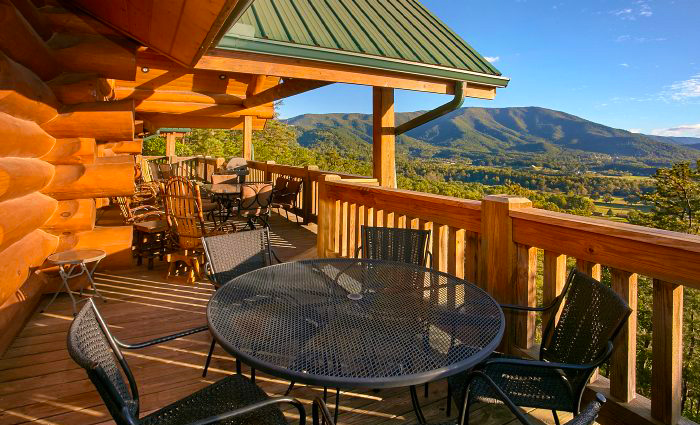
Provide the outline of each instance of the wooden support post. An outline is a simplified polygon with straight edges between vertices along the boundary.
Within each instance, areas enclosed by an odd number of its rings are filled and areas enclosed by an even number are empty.
[[[565,285],[567,274],[567,259],[566,255],[560,254],[550,251],[545,250],[543,262],[543,305],[549,305],[556,297],[560,295]],[[558,319],[561,308],[556,312],[544,312],[542,318],[542,333],[551,319],[551,314],[555,314],[555,321]]]
[[[637,275],[632,273],[612,268],[612,289],[628,304],[632,311],[626,323],[622,328],[616,339],[610,365],[610,391],[612,396],[623,402],[628,402],[636,397],[636,347],[637,313]]]
[[[313,208],[313,181],[310,173],[319,171],[319,167],[315,165],[309,165],[305,167],[305,174],[302,186],[302,200],[303,216],[304,224],[308,224],[312,221],[311,219]]]
[[[325,258],[336,253],[337,246],[336,231],[338,224],[337,216],[340,205],[339,201],[330,199],[327,192],[327,182],[342,180],[338,175],[320,175],[318,186],[319,195],[318,202],[318,219],[317,242],[317,254],[319,258]]]
[[[247,160],[252,160],[252,141],[253,121],[253,117],[248,115],[244,116],[243,134],[242,157]]]
[[[393,88],[381,87],[373,87],[373,177],[379,181],[380,186],[394,188],[396,187],[395,152],[395,125],[394,102],[394,93]]]
[[[651,412],[653,417],[668,425],[676,425],[681,417],[682,363],[683,293],[683,286],[654,279],[653,284],[652,350]]]
[[[481,250],[479,275],[481,280],[482,287],[500,303],[512,304],[517,301],[514,291],[516,287],[518,255],[517,247],[513,239],[513,229],[510,211],[532,207],[532,202],[525,198],[507,195],[493,195],[483,198],[481,208]],[[511,352],[514,340],[514,323],[512,317],[506,316],[506,331],[500,348],[507,353]]]
[[[269,166],[271,165],[275,165],[277,163],[274,161],[266,161],[265,164],[264,181],[268,182],[273,180],[272,179],[272,174],[273,174]]]
[[[170,157],[172,157],[176,155],[175,151],[176,143],[176,133],[166,133],[166,141],[165,156]]]

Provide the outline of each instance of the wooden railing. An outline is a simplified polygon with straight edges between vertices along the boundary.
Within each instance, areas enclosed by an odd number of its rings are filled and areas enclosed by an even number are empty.
[[[224,158],[219,158],[206,156],[177,157],[173,156],[151,157],[147,156],[143,158],[150,162],[154,162],[158,164],[170,164],[173,175],[185,177],[206,183],[210,183],[212,174],[224,163]]]
[[[567,274],[567,259],[574,259],[578,269],[600,279],[603,266],[611,270],[613,289],[635,310],[615,342],[615,350],[610,362],[608,378],[598,377],[590,384],[588,398],[595,391],[604,393],[609,400],[597,422],[604,424],[662,424],[693,423],[681,417],[682,323],[683,287],[700,288],[700,237],[537,209],[526,199],[503,195],[487,197],[480,202],[422,193],[377,187],[374,180],[344,179],[339,175],[323,174],[317,180],[318,231],[317,248],[319,257],[353,257],[359,242],[361,225],[430,229],[432,234],[433,267],[471,281],[488,291],[500,302],[536,305],[536,277],[543,276],[543,304],[561,293]],[[651,400],[636,394],[637,273],[653,279],[652,383]],[[526,312],[507,316],[507,329],[502,349],[523,355],[535,352],[535,316]],[[445,294],[458,302],[460,294]],[[538,261],[541,252],[543,262]]]

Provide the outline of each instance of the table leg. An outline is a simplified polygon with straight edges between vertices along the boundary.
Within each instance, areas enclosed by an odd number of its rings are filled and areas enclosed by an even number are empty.
[[[410,386],[410,391],[413,408],[417,418],[419,424],[425,424],[425,418],[422,412],[416,390],[415,386]]]
[[[59,273],[61,276],[63,284],[67,292],[70,297],[72,304],[73,315],[76,316],[77,314],[77,303],[71,289],[70,288],[68,283],[68,279],[72,277],[72,272],[76,265],[70,265],[67,274],[64,270],[63,267],[59,268]]]
[[[84,263],[81,263],[83,270],[87,275],[87,277],[93,290],[94,294],[105,302],[107,302],[107,301],[99,292],[96,287],[96,285],[93,278],[93,275],[97,267],[101,260],[97,260],[92,268],[91,272]]]

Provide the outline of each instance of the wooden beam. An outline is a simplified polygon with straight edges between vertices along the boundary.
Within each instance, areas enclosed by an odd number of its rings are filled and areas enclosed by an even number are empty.
[[[42,192],[58,200],[65,200],[134,195],[134,157],[129,155],[123,155],[124,162],[101,162],[97,161],[93,164],[79,165],[57,165],[55,178]]]
[[[0,157],[22,157],[33,158],[40,157],[51,151],[55,143],[55,139],[44,131],[39,125],[31,121],[19,119],[7,114],[0,112]]]
[[[170,133],[166,133],[166,139],[165,156],[170,157],[175,156],[176,154],[176,145],[177,133],[176,133],[168,132]]]
[[[136,72],[136,45],[127,40],[116,41],[102,36],[94,35],[81,35],[57,34],[49,40],[49,44],[53,51],[54,56],[64,69],[75,72],[90,73],[95,73],[102,77],[126,80],[134,80]]]
[[[636,397],[636,367],[637,307],[638,303],[637,290],[637,275],[632,273],[612,268],[611,273],[613,290],[628,304],[632,311],[627,321],[623,326],[615,341],[614,348],[610,363],[610,392],[618,401],[628,402]]]
[[[31,26],[34,30],[43,40],[47,40],[52,36],[53,32],[48,23],[48,21],[44,15],[38,11],[37,7],[29,0],[10,0],[17,10],[21,13],[24,18]]]
[[[66,232],[74,232],[89,231],[95,228],[96,206],[94,199],[77,199],[75,200],[69,200],[59,201],[56,209],[52,216],[41,227],[41,229],[51,234],[60,235]]]
[[[54,165],[91,164],[95,162],[96,156],[96,143],[94,138],[64,138],[57,139],[53,149],[40,159]]]
[[[136,102],[135,110],[138,112],[175,114],[193,116],[200,116],[230,118],[236,118],[248,115],[266,119],[273,118],[274,114],[272,106],[264,106],[246,107],[235,105],[217,105],[186,102],[172,102],[145,100]]]
[[[251,108],[262,105],[312,90],[331,84],[326,81],[316,81],[296,79],[289,79],[291,80],[286,80],[278,85],[247,97],[243,103],[246,108]]]
[[[58,138],[89,137],[98,140],[128,140],[133,138],[134,132],[134,108],[132,99],[112,102],[100,102],[72,105],[64,110],[61,114],[41,127],[53,136]]]
[[[269,75],[286,78],[295,78],[365,85],[431,92],[445,94],[454,94],[454,81],[442,80],[430,77],[423,77],[382,70],[322,62],[253,53],[237,52],[220,49],[212,49],[200,59],[194,68],[244,73]]]
[[[52,90],[36,75],[30,70],[16,62],[0,51],[0,112],[5,112],[15,117],[30,120],[40,124],[48,121],[57,115],[57,110],[60,106],[58,101]]]
[[[107,257],[100,262],[100,266],[98,270],[102,270],[106,269],[115,270],[133,267],[132,258],[132,248],[133,226],[98,226],[90,231],[62,234],[59,241],[57,250],[61,251],[72,249],[99,249],[103,250],[107,253]]]
[[[246,98],[253,96],[260,93],[265,90],[265,82],[268,76],[264,75],[250,75],[250,81],[246,93]]]
[[[62,67],[48,46],[12,4],[6,3],[0,3],[0,39],[0,49],[15,61],[30,69],[43,80],[49,80],[61,73]]]
[[[48,84],[61,102],[66,105],[104,101],[114,97],[114,91],[107,79],[99,77],[97,74],[83,73],[66,73],[48,82]]]
[[[0,202],[0,217],[2,217],[0,224],[0,252],[41,226],[52,216],[57,207],[58,202],[52,198],[35,192],[27,195],[2,202]]]
[[[188,90],[146,89],[117,85],[114,89],[114,96],[116,100],[129,99],[133,99],[137,102],[142,101],[187,102],[202,104],[235,105],[242,106],[246,96],[241,95],[222,93],[198,92]]]
[[[385,187],[396,188],[395,149],[395,125],[394,102],[394,92],[392,88],[378,87],[374,87],[373,92],[373,177],[379,181],[380,185]]]
[[[88,15],[77,10],[68,10],[64,8],[56,6],[44,6],[38,10],[44,17],[52,31],[58,33],[82,34],[123,37],[120,33],[114,30]]]
[[[243,117],[231,118],[213,117],[195,116],[171,114],[145,113],[138,113],[138,117],[146,122],[149,126],[149,130],[154,131],[160,128],[176,127],[197,128],[210,128],[243,130]],[[253,130],[263,130],[266,120],[263,119],[253,118]]]
[[[54,176],[54,166],[37,159],[13,158],[0,158],[0,201],[3,201],[23,196],[40,190],[46,187],[52,180]]]
[[[252,144],[253,122],[253,116],[244,116],[243,138],[242,155],[244,159],[248,160],[252,160]]]

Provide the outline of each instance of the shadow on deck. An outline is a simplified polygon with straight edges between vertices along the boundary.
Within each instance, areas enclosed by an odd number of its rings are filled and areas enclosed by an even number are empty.
[[[28,423],[71,425],[104,424],[112,423],[107,411],[84,371],[71,360],[66,349],[66,334],[72,319],[70,300],[61,294],[46,313],[36,312],[0,361],[0,425]],[[205,308],[214,287],[203,281],[190,285],[165,282],[166,264],[157,262],[154,270],[148,271],[145,265],[117,272],[96,272],[98,288],[108,302],[95,301],[117,337],[127,342],[142,341],[206,323]],[[142,350],[124,351],[139,385],[142,415],[148,413],[185,396],[235,371],[234,359],[217,346],[207,379],[202,379],[201,373],[211,340],[205,332]],[[415,423],[408,388],[377,391],[341,391],[340,424]],[[284,261],[315,257],[315,229],[299,226],[275,214],[271,221],[274,248]],[[430,384],[429,398],[420,397],[428,421],[445,421],[446,386],[444,382]],[[494,425],[517,423],[509,412],[499,406],[484,406],[472,412],[471,423]],[[269,395],[282,395],[287,388],[288,382],[263,374],[257,374],[256,381]],[[316,396],[322,395],[324,389],[299,385],[290,394],[308,404]],[[552,424],[550,412],[532,411],[533,416]],[[329,392],[329,406],[334,406],[334,392]],[[39,306],[49,302],[46,295]],[[290,410],[289,419],[295,416]]]

